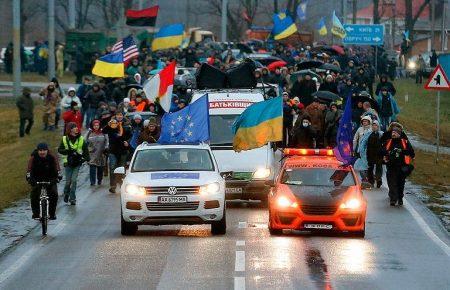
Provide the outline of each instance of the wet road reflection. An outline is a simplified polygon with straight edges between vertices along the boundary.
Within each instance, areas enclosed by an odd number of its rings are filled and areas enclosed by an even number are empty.
[[[308,249],[306,252],[306,262],[308,266],[309,271],[309,275],[312,280],[315,284],[318,289],[332,289],[330,281],[329,273],[328,272],[328,268],[318,249]]]

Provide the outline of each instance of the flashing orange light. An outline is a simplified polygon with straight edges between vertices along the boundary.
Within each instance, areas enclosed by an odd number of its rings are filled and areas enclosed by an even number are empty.
[[[288,148],[284,149],[284,155],[293,156],[297,155],[302,156],[312,156],[314,155],[319,156],[334,156],[334,153],[332,149],[303,149],[291,148]]]

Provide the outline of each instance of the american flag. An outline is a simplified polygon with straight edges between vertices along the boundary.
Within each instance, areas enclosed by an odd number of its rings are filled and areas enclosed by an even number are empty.
[[[120,41],[115,44],[112,48],[112,52],[115,53],[122,51],[123,51],[123,57],[124,63],[126,63],[131,59],[135,57],[139,56],[139,52],[135,42],[134,41],[131,35],[124,38]]]

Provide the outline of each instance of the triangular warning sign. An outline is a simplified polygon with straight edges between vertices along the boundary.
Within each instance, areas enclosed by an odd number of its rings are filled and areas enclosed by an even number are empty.
[[[430,77],[427,83],[424,88],[430,90],[450,90],[450,82],[447,77],[444,71],[440,65],[438,65],[430,76]]]

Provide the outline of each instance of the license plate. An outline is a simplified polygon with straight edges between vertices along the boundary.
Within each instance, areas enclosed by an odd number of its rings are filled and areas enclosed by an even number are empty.
[[[333,227],[333,225],[329,224],[305,224],[304,227],[308,229],[332,229]]]
[[[226,194],[233,194],[242,193],[242,188],[226,188],[225,191]]]
[[[159,197],[158,198],[158,203],[164,203],[162,204],[169,203],[186,203],[187,201],[187,196],[161,196]]]

